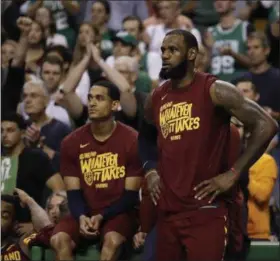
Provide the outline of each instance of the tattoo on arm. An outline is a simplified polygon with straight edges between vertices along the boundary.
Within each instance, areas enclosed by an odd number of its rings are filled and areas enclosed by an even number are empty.
[[[245,151],[237,161],[234,166],[239,173],[243,171],[252,165],[265,151],[269,143],[277,131],[277,124],[260,106],[253,102],[243,97],[241,93],[237,90],[235,86],[229,83],[221,81],[217,81],[210,87],[210,95],[214,104],[217,106],[223,107],[226,110],[233,116],[234,116],[243,123],[245,128],[249,131],[251,135],[248,141],[248,145]]]

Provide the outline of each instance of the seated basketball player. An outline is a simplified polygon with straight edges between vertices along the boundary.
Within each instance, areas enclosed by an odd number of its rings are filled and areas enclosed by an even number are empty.
[[[29,255],[29,247],[34,244],[39,245],[45,246],[49,246],[49,240],[53,229],[53,225],[48,216],[45,210],[40,207],[33,198],[32,198],[23,191],[16,188],[16,191],[22,206],[28,207],[31,213],[32,221],[35,231],[29,234],[25,234],[19,238],[14,238],[13,236],[14,228],[16,224],[16,203],[17,197],[10,195],[1,195],[1,238],[2,242],[1,249],[1,260],[30,260]]]
[[[78,245],[81,239],[92,239],[100,235],[102,241],[101,260],[117,260],[121,246],[125,241],[133,236],[135,224],[134,207],[138,201],[138,193],[141,182],[142,170],[137,147],[137,132],[125,125],[114,120],[113,114],[119,107],[120,94],[118,88],[108,81],[101,81],[94,84],[88,95],[88,111],[91,122],[73,132],[63,140],[61,150],[61,173],[64,177],[71,215],[60,222],[56,227],[51,240],[51,244],[55,251],[58,260],[73,260],[73,251]]]

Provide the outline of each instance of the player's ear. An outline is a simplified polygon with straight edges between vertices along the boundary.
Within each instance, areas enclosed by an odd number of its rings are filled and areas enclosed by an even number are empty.
[[[118,101],[113,101],[112,104],[112,111],[116,111],[115,112],[119,110],[120,106],[120,102]]]
[[[196,59],[198,53],[198,49],[196,48],[190,48],[188,52],[188,60],[193,61]]]

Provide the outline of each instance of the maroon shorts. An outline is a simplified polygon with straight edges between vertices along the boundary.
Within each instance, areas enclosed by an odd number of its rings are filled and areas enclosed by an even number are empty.
[[[125,213],[123,214],[117,215],[117,216],[105,222],[102,226],[100,231],[101,237],[102,238],[109,232],[113,231],[118,233],[125,237],[126,239],[130,238],[134,235],[136,227],[136,215],[133,214],[135,213]],[[81,238],[81,236],[79,230],[79,222],[77,222],[71,215],[67,215],[69,216],[64,217],[56,226],[54,229],[53,234],[54,235],[60,232],[63,232],[69,235],[76,245],[78,244]]]
[[[207,260],[212,261],[219,261],[223,260],[227,239],[227,212],[225,209],[204,208],[190,212],[187,216],[178,218],[172,218],[160,215],[157,222],[156,231],[157,234],[156,239],[156,260],[159,261],[181,260],[196,261],[203,261]]]

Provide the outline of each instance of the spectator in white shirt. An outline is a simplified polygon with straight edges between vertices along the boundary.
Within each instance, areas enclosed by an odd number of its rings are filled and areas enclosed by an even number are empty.
[[[158,3],[158,8],[159,16],[161,19],[162,23],[160,24],[155,25],[151,25],[146,28],[146,32],[148,36],[149,46],[149,51],[152,51],[160,53],[160,48],[163,40],[167,32],[168,32],[175,29],[181,29],[190,30],[191,33],[193,33],[197,40],[200,45],[201,43],[201,36],[198,30],[194,28],[190,29],[186,27],[179,24],[178,21],[178,17],[180,14],[180,5],[179,1],[162,1]]]
[[[23,102],[19,104],[19,112],[25,119],[29,119],[31,117],[36,117],[36,115],[40,115],[43,111],[48,117],[53,118],[57,120],[62,122],[70,127],[71,127],[71,123],[70,118],[66,110],[60,106],[56,106],[54,101],[48,91],[43,81],[39,80],[33,80],[26,83],[23,87]]]
[[[161,57],[159,53],[155,52],[147,52],[146,49],[146,45],[142,40],[142,35],[144,28],[143,24],[139,17],[135,16],[129,16],[123,19],[123,29],[130,34],[136,38],[138,42],[138,45],[133,56],[136,58],[140,66],[140,70],[147,72],[151,80],[155,82],[154,85],[158,85],[159,74],[162,64]]]

